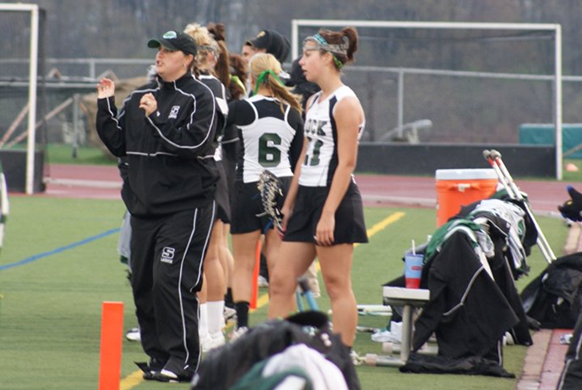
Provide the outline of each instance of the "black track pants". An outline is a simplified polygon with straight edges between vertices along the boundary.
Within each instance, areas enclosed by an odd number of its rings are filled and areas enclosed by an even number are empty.
[[[215,213],[215,205],[213,201],[210,205],[162,217],[148,219],[131,217],[132,233],[131,244],[132,286],[137,316],[141,331],[142,346],[149,357],[167,361],[165,368],[179,374],[187,369],[196,371],[200,356],[198,329],[198,304],[196,292],[200,290],[202,284],[203,260],[208,246]]]

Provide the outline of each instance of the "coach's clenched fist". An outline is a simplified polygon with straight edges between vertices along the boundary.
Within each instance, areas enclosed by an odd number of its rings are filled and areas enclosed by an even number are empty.
[[[157,102],[153,94],[149,93],[146,94],[141,97],[140,101],[139,108],[143,109],[148,116],[157,110]]]

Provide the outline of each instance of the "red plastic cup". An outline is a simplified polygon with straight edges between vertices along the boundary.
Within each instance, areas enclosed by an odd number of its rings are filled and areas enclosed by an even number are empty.
[[[405,284],[406,288],[412,288],[417,289],[420,287],[420,283],[422,271],[423,261],[424,256],[421,254],[406,254],[405,257]]]

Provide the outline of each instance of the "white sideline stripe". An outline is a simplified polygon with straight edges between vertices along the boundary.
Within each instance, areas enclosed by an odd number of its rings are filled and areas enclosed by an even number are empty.
[[[74,187],[88,187],[92,188],[115,189],[121,189],[123,182],[90,180],[72,179],[45,178],[44,182],[48,184],[60,185]]]

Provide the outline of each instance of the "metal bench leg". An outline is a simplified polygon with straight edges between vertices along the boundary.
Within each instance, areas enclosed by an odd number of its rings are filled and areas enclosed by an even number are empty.
[[[410,305],[403,305],[402,326],[402,332],[401,341],[402,347],[400,355],[402,362],[406,363],[409,357],[411,350],[412,337],[413,323],[413,307]]]

